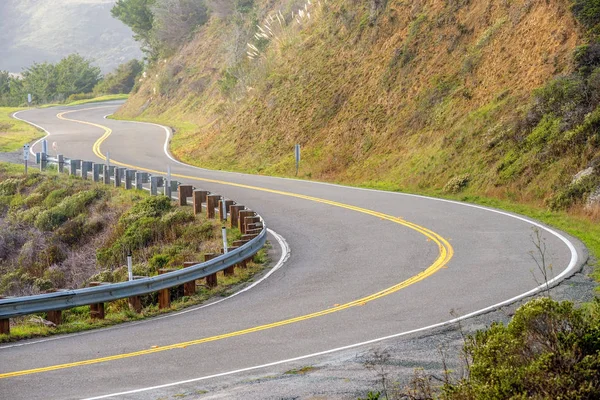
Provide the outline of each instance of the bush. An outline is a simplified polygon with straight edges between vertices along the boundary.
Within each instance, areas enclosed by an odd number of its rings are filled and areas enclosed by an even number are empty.
[[[126,227],[142,217],[159,217],[167,212],[172,210],[173,207],[170,199],[165,196],[154,196],[145,199],[137,203],[125,214],[119,219],[119,225]]]
[[[445,397],[449,399],[524,399],[528,398],[543,399],[600,399],[600,320],[597,315],[600,310],[600,302],[597,298],[590,310],[586,312],[574,308],[573,304],[569,302],[559,303],[547,298],[537,298],[520,307],[508,325],[494,324],[486,331],[480,331],[468,338],[465,348],[472,358],[469,378],[455,385],[449,384],[444,386]]]
[[[574,0],[572,7],[572,11],[576,18],[585,26],[589,29],[594,28],[600,21],[600,0]]]
[[[457,176],[450,179],[443,189],[445,193],[454,193],[452,194],[458,193],[464,189],[468,184],[470,180],[470,174],[465,174],[463,175]]]
[[[94,94],[125,94],[130,93],[136,83],[136,79],[143,69],[143,64],[139,61],[134,59],[126,63],[119,65],[114,72],[106,75],[100,83],[98,83],[94,89]]]
[[[51,231],[55,229],[71,218],[73,218],[79,214],[85,212],[87,207],[97,199],[101,197],[103,193],[100,189],[93,189],[91,190],[83,191],[64,199],[57,205],[48,210],[44,211],[38,215],[35,222],[35,226],[42,231]]]
[[[1,182],[0,183],[0,195],[9,196],[14,196],[17,192],[18,188],[20,184],[20,180],[13,178],[8,178]]]
[[[91,99],[95,97],[94,93],[88,92],[90,93],[81,93],[73,94],[68,97],[66,101],[66,103],[70,103],[82,100],[86,100]]]
[[[600,184],[600,176],[597,174],[590,174],[570,184],[565,188],[557,192],[548,202],[549,207],[553,210],[563,210],[567,209],[573,205],[584,201],[586,197],[596,190],[596,189]]]

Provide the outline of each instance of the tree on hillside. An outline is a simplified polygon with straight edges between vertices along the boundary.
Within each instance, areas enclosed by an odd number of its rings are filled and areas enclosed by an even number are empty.
[[[98,83],[94,89],[94,92],[98,94],[122,94],[130,93],[135,84],[137,76],[143,71],[143,64],[139,61],[134,59],[126,63],[119,65],[115,71],[106,75],[101,82]]]
[[[164,50],[170,51],[175,49],[187,41],[196,30],[200,26],[207,22],[208,16],[207,8],[203,0],[161,0],[156,2],[152,9],[154,16],[154,25],[153,29],[156,40],[160,43]]]
[[[25,95],[23,93],[22,83],[20,79],[16,77],[11,75],[8,71],[0,71],[0,106],[17,106],[21,104],[25,101]]]
[[[90,65],[92,61],[84,58],[78,54],[73,54],[61,60],[56,66],[57,84],[56,93],[60,96],[66,98],[72,94],[81,93],[90,93],[101,78],[101,68]]]
[[[156,60],[159,56],[167,54],[186,42],[199,26],[203,25],[208,19],[208,10],[204,0],[118,0],[110,13],[133,30],[135,39],[142,44],[142,49],[151,61]]]
[[[42,63],[36,63],[24,70],[22,74],[23,78],[23,88],[26,93],[31,93],[35,103],[42,104],[52,101],[56,96],[57,78],[55,65],[47,62]]]
[[[153,46],[152,32],[154,17],[151,8],[156,2],[156,0],[118,0],[111,10],[111,15],[130,27],[134,33],[134,39],[142,44],[144,52],[152,54]]]
[[[25,93],[31,93],[35,103],[40,104],[56,101],[62,101],[72,94],[81,93],[90,93],[99,80],[101,76],[99,68],[91,65],[91,60],[88,60],[77,54],[74,54],[62,59],[58,64],[45,63],[35,63],[30,67],[23,71],[23,89]]]

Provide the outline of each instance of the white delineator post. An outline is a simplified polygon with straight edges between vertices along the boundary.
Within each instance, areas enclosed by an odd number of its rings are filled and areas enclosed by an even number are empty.
[[[228,253],[227,235],[226,228],[225,226],[222,226],[222,232],[223,246],[224,254]]]
[[[132,261],[132,255],[130,254],[129,253],[127,257],[128,271],[128,279],[129,281],[133,281]]]

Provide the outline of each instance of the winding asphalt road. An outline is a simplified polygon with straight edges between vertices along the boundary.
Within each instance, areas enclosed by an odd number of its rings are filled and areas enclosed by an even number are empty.
[[[277,271],[252,289],[214,305],[164,317],[76,335],[29,341],[0,347],[0,399],[40,399],[93,398],[111,395],[120,398],[156,398],[156,386],[177,389],[179,381],[220,379],[230,373],[242,375],[258,368],[286,371],[286,360],[302,359],[394,335],[399,336],[447,322],[454,315],[465,316],[493,306],[535,289],[542,280],[531,257],[533,222],[509,214],[458,203],[415,196],[295,180],[204,170],[176,162],[164,150],[167,130],[155,125],[116,121],[103,118],[118,108],[117,102],[84,106],[42,109],[21,112],[18,117],[47,129],[62,155],[100,162],[109,150],[111,161],[164,173],[169,165],[175,179],[227,196],[259,212],[272,230],[284,237],[291,250],[289,258]],[[577,270],[588,256],[581,242],[541,226],[553,275],[561,279]],[[287,247],[271,236],[276,260]]]

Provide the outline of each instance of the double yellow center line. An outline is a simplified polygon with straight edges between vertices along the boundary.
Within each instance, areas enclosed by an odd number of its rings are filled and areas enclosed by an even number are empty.
[[[185,179],[214,183],[248,189],[297,198],[342,208],[365,214],[398,224],[414,230],[422,234],[429,240],[438,246],[439,254],[434,263],[423,271],[391,287],[365,297],[340,305],[335,306],[321,311],[250,328],[220,335],[133,352],[40,368],[12,372],[0,374],[0,379],[21,376],[113,361],[187,347],[262,331],[316,318],[354,307],[363,305],[398,291],[422,280],[432,275],[447,264],[454,254],[453,249],[449,242],[438,234],[424,227],[390,215],[367,209],[311,196],[224,181],[177,174],[171,175]],[[60,119],[75,122],[97,127],[104,130],[104,134],[94,143],[93,149],[95,154],[102,159],[107,159],[100,151],[101,143],[108,138],[112,132],[110,128],[97,124],[67,118],[63,115],[76,111],[69,111],[56,115]],[[157,174],[165,174],[161,171],[148,169],[110,160],[114,164],[129,168]]]

